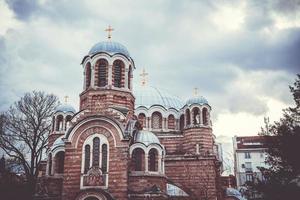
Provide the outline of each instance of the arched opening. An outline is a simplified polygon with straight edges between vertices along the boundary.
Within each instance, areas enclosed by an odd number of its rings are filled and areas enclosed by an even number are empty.
[[[208,125],[208,112],[207,108],[204,107],[202,111],[202,117],[203,123],[204,125]]]
[[[50,152],[48,159],[49,163],[48,168],[48,175],[52,175],[52,155]]]
[[[200,124],[200,111],[198,107],[195,107],[195,109],[194,107],[192,111],[193,115],[193,124],[195,125],[196,124]]]
[[[145,155],[144,150],[140,148],[137,148],[133,150],[132,154],[131,167],[132,171],[145,171]]]
[[[153,148],[149,151],[148,158],[149,156],[148,161],[148,167],[149,171],[158,171],[158,153],[156,149]]]
[[[85,158],[84,163],[84,174],[86,174],[90,167],[90,150],[91,152],[90,147],[90,145],[85,145],[84,154]]]
[[[100,200],[98,198],[94,197],[88,197],[83,200]]]
[[[70,126],[70,124],[72,117],[71,115],[67,115],[65,125],[65,130],[67,130]]]
[[[108,69],[108,63],[105,59],[102,59],[98,60],[95,67],[97,72],[95,76],[99,76],[96,78],[95,78],[97,81],[97,86],[102,87],[106,86],[107,85]]]
[[[174,130],[175,128],[175,119],[174,114],[173,116],[172,114],[168,116],[168,129]]]
[[[184,124],[185,118],[184,120],[184,115],[183,113],[180,117],[180,127],[179,127],[181,131],[184,129]]]
[[[142,126],[143,127],[147,128],[146,127],[146,117],[144,113],[140,113],[138,116],[138,120]]]
[[[123,77],[124,63],[122,61],[118,60],[116,60],[115,62],[114,60],[113,67],[113,81],[114,81],[113,83],[114,87],[120,88],[123,87]]]
[[[152,115],[152,120],[151,118],[152,124],[152,128],[155,129],[162,129],[162,117],[161,113],[157,112],[154,112]]]
[[[190,111],[188,108],[186,111],[186,125],[190,125]]]
[[[56,131],[62,131],[63,129],[63,116],[62,115],[58,115],[56,118]]]
[[[99,163],[100,151],[100,139],[97,137],[96,136],[93,140],[93,151],[92,166],[94,166],[99,167]]]
[[[91,84],[91,64],[89,63],[87,63],[85,70],[85,84],[87,90],[90,86]]]
[[[64,164],[65,152],[63,151],[61,151],[55,154],[55,173],[60,174],[64,173]]]
[[[133,67],[129,66],[128,77],[128,89],[131,89],[131,85],[132,73],[132,68]]]
[[[103,173],[106,173],[108,170],[107,171],[108,167],[107,165],[108,161],[107,163],[108,155],[108,151],[107,144],[103,144],[102,147],[102,166],[101,168]]]

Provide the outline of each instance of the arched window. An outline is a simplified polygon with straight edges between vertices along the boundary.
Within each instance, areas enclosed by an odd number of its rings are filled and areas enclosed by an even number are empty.
[[[155,129],[161,129],[162,127],[162,117],[161,113],[157,112],[154,112],[152,115],[152,120],[151,118],[152,122],[152,128]]]
[[[186,111],[186,125],[190,125],[190,111],[188,108]]]
[[[49,156],[48,160],[49,159],[48,173],[50,175],[52,175],[52,155],[50,152]]]
[[[202,115],[203,123],[204,125],[208,125],[208,118],[207,114],[208,116],[208,112],[207,108],[204,107],[202,111]]]
[[[108,63],[105,59],[102,59],[98,60],[96,65],[98,69],[97,72],[98,70],[98,81],[97,86],[102,87],[106,86],[107,84],[107,78],[108,74],[107,73]]]
[[[65,130],[67,130],[70,126],[70,124],[72,116],[70,115],[69,114],[66,118],[65,126]]]
[[[89,171],[90,165],[90,145],[85,145],[84,153],[85,157],[84,164],[84,173],[87,173],[88,169]]]
[[[133,67],[129,66],[128,77],[128,89],[131,89],[131,84],[132,72],[132,68]]]
[[[56,131],[62,131],[63,130],[63,126],[62,128],[63,124],[63,116],[62,115],[58,115],[56,118]]]
[[[86,140],[83,145],[82,154],[82,159],[81,163],[82,167],[81,169],[81,173],[86,174],[88,174],[91,169],[94,170],[102,171],[102,173],[106,173],[110,170],[108,170],[109,162],[109,144],[106,137],[105,136],[101,134],[96,134],[98,135],[93,135]]]
[[[146,170],[144,168],[145,158],[145,154],[143,150],[144,149],[138,148],[137,148],[133,150],[132,155],[132,167],[131,167],[133,171],[142,171]]]
[[[86,66],[85,77],[86,77],[85,81],[86,79],[85,86],[86,84],[86,89],[88,89],[90,87],[91,83],[91,65],[89,62]]]
[[[122,81],[123,83],[122,77],[124,66],[123,62],[119,60],[116,60],[113,65],[113,73],[114,87],[115,87],[121,88],[123,85]]]
[[[107,161],[108,157],[107,144],[103,144],[102,147],[102,171],[103,173],[107,172]]]
[[[146,117],[144,113],[140,113],[138,116],[138,120],[142,126],[142,127],[146,128]]]
[[[62,174],[64,171],[64,163],[65,153],[63,151],[59,151],[61,152],[56,153],[55,158],[55,172],[59,174]]]
[[[100,149],[100,139],[97,137],[96,136],[93,140],[93,155],[92,166],[99,166]]]
[[[199,108],[195,107],[192,111],[193,115],[193,124],[200,124],[200,112]]]
[[[183,113],[180,117],[180,130],[183,130],[184,128],[184,119],[185,121]]]
[[[172,114],[168,116],[168,129],[174,130],[175,128],[175,119],[174,114],[173,116]]]
[[[156,149],[152,148],[149,152],[148,157],[149,155],[148,165],[149,165],[148,169],[149,167],[149,171],[158,171],[158,153]]]

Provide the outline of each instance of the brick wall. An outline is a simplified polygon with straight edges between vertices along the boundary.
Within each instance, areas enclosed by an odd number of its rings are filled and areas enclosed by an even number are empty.
[[[205,198],[209,199],[214,200],[218,197],[217,188],[217,175],[216,171],[215,158],[202,158],[198,156],[181,156],[175,155],[173,156],[166,156],[165,161],[165,168],[166,176],[174,183],[180,187],[186,192],[190,195],[190,199],[198,199]]]
[[[65,164],[63,186],[63,198],[66,200],[71,200],[75,199],[76,194],[80,191],[80,182],[81,168],[82,152],[83,144],[87,137],[95,133],[100,133],[104,134],[107,138],[109,143],[109,167],[108,188],[109,192],[117,199],[127,199],[127,187],[128,145],[128,141],[121,141],[119,134],[112,124],[102,121],[92,121],[94,122],[89,122],[81,126],[74,134],[72,143],[66,144],[65,153]],[[75,146],[77,140],[78,145]],[[116,142],[117,148],[115,145]]]

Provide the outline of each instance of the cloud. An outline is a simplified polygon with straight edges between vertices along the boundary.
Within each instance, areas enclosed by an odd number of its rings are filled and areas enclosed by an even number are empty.
[[[297,1],[222,1],[218,2],[206,1],[115,1],[50,1],[46,0],[32,1],[11,0],[1,4],[0,23],[0,91],[2,95],[0,102],[0,110],[5,110],[8,106],[25,92],[35,89],[44,90],[62,96],[68,95],[73,105],[78,108],[78,95],[82,90],[83,73],[80,64],[81,60],[95,43],[106,39],[105,27],[110,24],[114,27],[113,40],[123,43],[129,50],[136,64],[137,69],[134,73],[134,83],[139,85],[139,74],[144,67],[148,71],[150,83],[170,91],[185,100],[191,96],[194,87],[198,87],[201,94],[207,98],[213,109],[213,119],[216,123],[217,131],[223,129],[228,134],[233,132],[228,130],[224,122],[239,118],[242,122],[236,130],[245,130],[249,126],[241,126],[252,120],[251,126],[256,126],[261,120],[255,120],[269,114],[275,105],[281,107],[292,103],[287,86],[294,80],[294,74],[299,72],[300,60],[297,54],[300,50],[300,32],[299,5]],[[269,102],[280,102],[275,104]]]

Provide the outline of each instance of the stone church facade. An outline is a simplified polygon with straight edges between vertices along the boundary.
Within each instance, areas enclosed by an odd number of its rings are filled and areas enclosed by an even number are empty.
[[[47,163],[44,176],[40,178],[39,191],[36,197],[42,199],[91,200],[162,199],[176,199],[180,200],[191,199],[221,199],[220,188],[220,162],[216,152],[210,117],[211,108],[208,102],[204,97],[196,96],[185,102],[163,90],[149,86],[144,81],[141,87],[133,88],[133,70],[135,70],[135,64],[126,47],[119,43],[110,41],[96,43],[82,61],[84,80],[84,86],[80,96],[80,104],[78,113],[72,106],[65,104],[58,106],[53,117],[52,130],[49,136],[49,149],[47,153]]]

